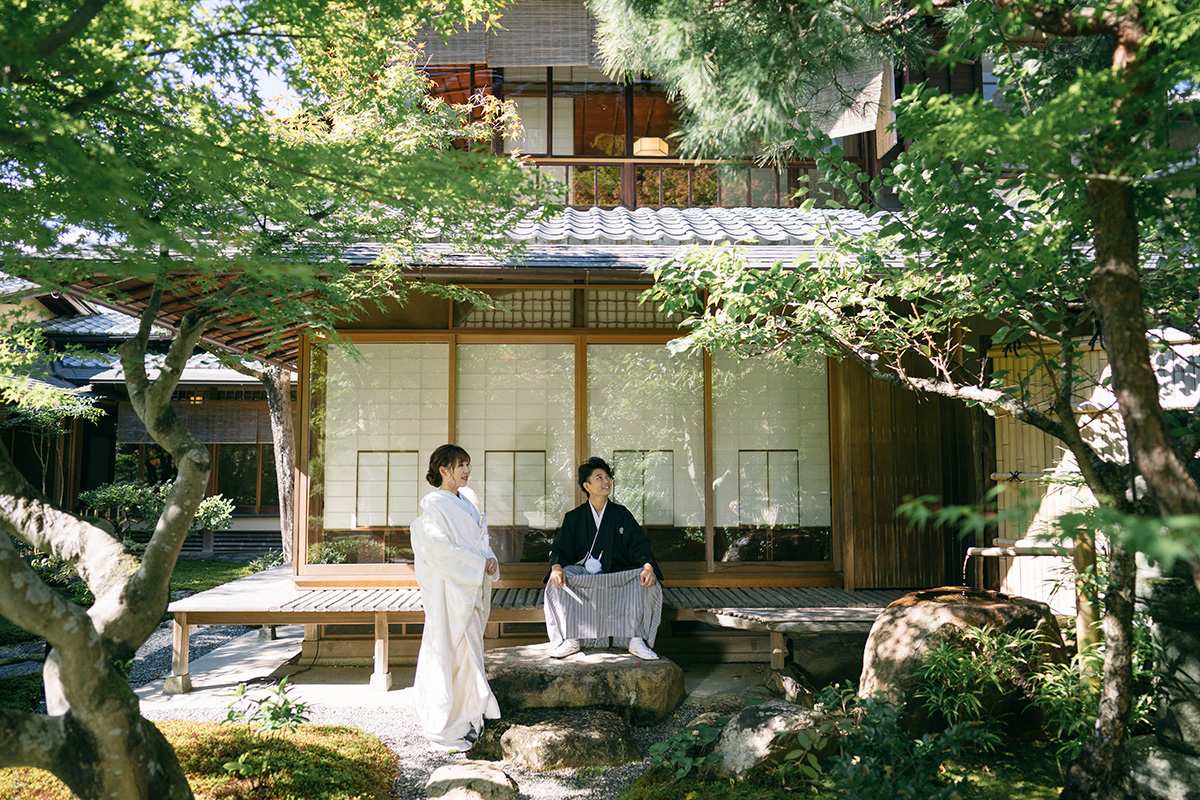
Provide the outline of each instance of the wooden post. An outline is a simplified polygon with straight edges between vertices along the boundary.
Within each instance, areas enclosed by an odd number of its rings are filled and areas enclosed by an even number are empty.
[[[771,630],[770,635],[771,659],[771,668],[777,670],[783,669],[786,665],[787,649],[786,637],[784,633]]]
[[[179,694],[189,692],[192,688],[189,672],[189,627],[186,612],[176,612],[174,616],[173,635],[172,673],[166,680],[164,686],[164,694]]]
[[[1087,580],[1095,578],[1096,564],[1096,554],[1094,532],[1079,527],[1072,556],[1076,588],[1076,630],[1077,652],[1081,653],[1099,643],[1100,637],[1098,626],[1098,611],[1087,590]],[[1088,662],[1081,660],[1082,680],[1093,685],[1099,685],[1102,676],[1088,666]]]
[[[389,666],[389,638],[388,611],[374,611],[375,640],[374,659],[374,671],[369,682],[372,687],[387,691],[392,688],[392,677]]]

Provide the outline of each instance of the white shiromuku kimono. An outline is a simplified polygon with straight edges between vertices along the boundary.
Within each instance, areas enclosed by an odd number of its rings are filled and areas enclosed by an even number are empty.
[[[492,577],[485,574],[486,559],[494,557],[489,541],[486,524],[477,508],[477,498],[469,488],[461,487],[458,495],[439,489],[427,494],[421,501],[422,514],[412,522],[411,533],[416,575],[420,589],[425,617],[414,682],[414,705],[425,734],[432,743],[445,746],[460,743],[469,733],[481,731],[484,718],[500,718],[499,706],[487,682],[483,654],[483,631],[490,612]]]

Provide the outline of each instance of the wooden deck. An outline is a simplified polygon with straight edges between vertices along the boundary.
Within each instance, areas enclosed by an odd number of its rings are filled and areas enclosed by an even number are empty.
[[[389,662],[389,628],[390,624],[423,621],[423,609],[418,588],[316,590],[295,589],[290,567],[283,565],[174,602],[167,609],[174,615],[173,668],[167,683],[167,692],[187,692],[190,688],[188,642],[190,626],[208,624],[374,624],[373,684],[388,689],[392,683]],[[881,609],[904,593],[900,590],[864,590],[849,592],[835,588],[736,588],[664,586],[664,620],[694,620],[721,627],[769,632],[771,640],[771,661],[774,669],[784,666],[787,636],[868,630]],[[493,590],[490,623],[543,622],[542,589],[516,588]]]

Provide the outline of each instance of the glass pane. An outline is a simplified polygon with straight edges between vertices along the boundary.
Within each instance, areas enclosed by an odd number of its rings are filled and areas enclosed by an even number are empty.
[[[715,558],[725,561],[823,561],[832,560],[830,473],[827,381],[823,362],[804,366],[755,360],[739,361],[726,353],[713,355],[713,397]]]
[[[751,204],[755,207],[774,207],[779,205],[786,187],[777,184],[778,173],[774,169],[752,168],[749,170],[750,180],[750,196]]]
[[[574,151],[576,155],[625,156],[624,88],[613,82],[586,82],[571,84],[570,89],[574,95],[573,105],[574,117]],[[554,115],[558,114],[557,102]]]
[[[718,179],[716,169],[710,166],[702,166],[691,169],[691,206],[716,206],[718,202]],[[686,204],[681,202],[680,205]]]
[[[614,206],[620,204],[621,190],[621,168],[617,166],[606,166],[600,167],[583,166],[571,168],[571,204],[576,205]]]
[[[445,442],[448,434],[449,350],[445,343],[359,344],[356,354],[343,347],[330,351],[326,360],[314,353],[313,382],[313,407],[324,410],[323,421],[318,413],[310,476],[311,484],[308,562],[313,563],[372,563],[412,561],[407,527],[417,512],[417,478],[432,451]]]
[[[664,344],[594,344],[588,346],[588,419],[589,455],[601,456],[614,467],[613,501],[627,505],[649,534],[658,561],[704,561],[705,553],[703,502],[703,386],[701,360],[698,354],[671,355]]]
[[[546,562],[553,537],[565,512],[572,507],[574,498],[574,346],[570,344],[513,344],[463,344],[457,350],[457,443],[471,453],[474,465],[471,483],[482,500],[493,548],[501,562]]]
[[[657,167],[638,167],[636,171],[636,183],[637,203],[638,207],[660,207],[660,188],[662,180],[662,170]]]
[[[468,328],[559,328],[572,327],[572,290],[530,289],[507,290],[497,289],[488,292],[497,306],[492,309],[483,309],[467,302],[455,302],[455,327]]]
[[[257,480],[259,472],[259,446],[255,444],[236,445],[232,444],[217,445],[217,492],[233,502],[240,510],[257,511]]]
[[[139,481],[140,459],[140,444],[118,443],[116,447],[114,478],[115,483],[127,483]]]
[[[267,509],[278,510],[279,501],[277,471],[274,459],[275,457],[273,444],[262,444],[261,449],[261,468],[260,511]]]

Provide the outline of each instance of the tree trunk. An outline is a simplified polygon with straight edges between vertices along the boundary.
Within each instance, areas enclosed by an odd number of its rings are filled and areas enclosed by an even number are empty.
[[[279,499],[279,509],[282,551],[285,562],[291,562],[293,557],[294,514],[295,504],[294,491],[295,431],[291,392],[290,370],[276,366],[268,366],[260,375],[260,380],[266,388],[272,432]]]
[[[31,766],[53,771],[78,797],[132,800],[182,800],[193,797],[187,779],[169,743],[152,724],[141,717],[138,698],[128,683],[125,667],[159,622],[167,606],[170,577],[183,542],[202,499],[212,466],[208,449],[183,427],[169,402],[185,365],[210,317],[199,309],[186,314],[153,382],[144,369],[150,331],[162,298],[162,290],[156,286],[141,320],[139,333],[119,348],[131,404],[156,442],[171,454],[179,470],[140,562],[107,532],[52,505],[13,467],[6,451],[0,447],[0,530],[72,564],[97,598],[88,611],[72,604],[44,583],[21,558],[12,539],[0,534],[0,612],[53,647],[44,669],[48,715],[0,708],[0,767]]]
[[[1133,555],[1118,542],[1112,548],[1103,626],[1106,642],[1103,686],[1095,728],[1091,739],[1080,755],[1069,767],[1060,800],[1123,800],[1124,749],[1133,693],[1132,662],[1133,611],[1136,570]]]

